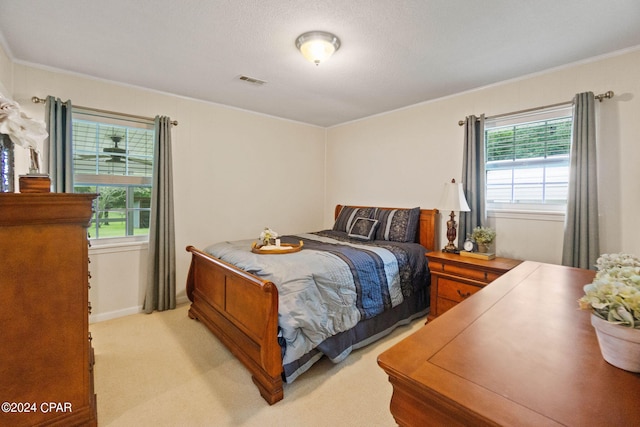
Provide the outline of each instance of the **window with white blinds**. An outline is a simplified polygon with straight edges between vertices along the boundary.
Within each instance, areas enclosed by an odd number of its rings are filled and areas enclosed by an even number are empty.
[[[144,240],[148,239],[152,183],[154,136],[154,127],[152,121],[139,120],[113,114],[106,114],[74,109],[72,122],[74,193],[98,193],[99,195],[94,205],[94,212],[89,229],[90,236],[94,239],[111,239]]]
[[[488,209],[541,210],[562,210],[566,205],[569,175],[569,162],[572,126],[572,106],[568,105],[489,120],[485,121],[486,177],[486,200]]]

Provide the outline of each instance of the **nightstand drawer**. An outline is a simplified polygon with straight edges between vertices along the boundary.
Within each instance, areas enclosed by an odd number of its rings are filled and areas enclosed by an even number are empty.
[[[448,299],[438,297],[437,302],[438,312],[440,315],[444,313],[450,309],[458,305],[458,302],[452,301]]]
[[[440,277],[438,283],[438,297],[442,297],[453,301],[460,302],[482,289],[481,287],[471,285],[453,280],[451,280]]]
[[[491,260],[485,260],[469,257],[463,257],[457,254],[436,251],[426,253],[431,274],[431,288],[430,293],[431,303],[429,319],[433,319],[480,290],[505,273],[520,263],[520,260],[498,257]]]
[[[439,262],[430,262],[429,265],[430,271],[437,273],[443,273],[453,275],[458,277],[462,277],[489,283],[499,277],[499,274],[498,274],[484,270],[476,269],[450,264],[446,264]]]

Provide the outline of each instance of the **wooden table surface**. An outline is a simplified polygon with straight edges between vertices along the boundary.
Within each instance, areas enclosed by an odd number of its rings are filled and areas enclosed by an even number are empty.
[[[591,282],[594,272],[590,271],[528,261],[521,264],[470,298],[429,323],[420,330],[380,355],[377,362],[387,373],[394,389],[390,409],[399,425],[512,425],[525,426],[566,425],[610,425],[623,426],[640,425],[640,376],[609,365],[601,355],[589,313],[578,309],[577,300],[583,293],[583,286]]]

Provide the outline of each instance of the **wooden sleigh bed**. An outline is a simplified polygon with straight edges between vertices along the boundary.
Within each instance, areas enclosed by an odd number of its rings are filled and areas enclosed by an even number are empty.
[[[278,341],[279,323],[278,311],[279,303],[278,289],[275,284],[248,273],[201,250],[189,245],[186,250],[193,254],[186,284],[187,294],[192,303],[189,312],[189,317],[200,321],[219,339],[250,372],[253,380],[263,398],[270,404],[274,404],[283,398],[283,374],[282,349]],[[417,231],[417,241],[429,251],[436,249],[437,239],[438,211],[420,209]],[[343,206],[338,204],[335,209],[336,219]]]

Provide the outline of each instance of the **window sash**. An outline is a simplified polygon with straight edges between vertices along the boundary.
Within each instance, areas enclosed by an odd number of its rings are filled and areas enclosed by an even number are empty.
[[[139,186],[152,185],[152,177],[136,176],[104,175],[95,174],[74,174],[74,185],[82,186],[93,185],[134,185]]]
[[[553,205],[565,205],[568,191],[570,147],[571,143],[572,111],[571,106],[563,106],[511,116],[505,116],[495,120],[489,120],[485,123],[486,185],[486,200],[488,209],[497,209],[501,208],[531,210],[545,209]]]
[[[105,187],[116,190],[116,199],[99,199],[94,200],[94,208],[89,227],[91,239],[118,238],[141,236],[147,239],[151,208],[150,203],[151,191],[146,198],[144,194],[139,193],[136,199],[136,192],[145,188],[151,190],[151,186],[127,185],[108,185],[77,185],[74,191],[83,193],[87,192],[96,193],[103,195],[107,193]],[[125,192],[118,195],[118,191]]]
[[[92,239],[100,239],[104,244],[114,240],[139,240],[148,238],[148,219],[151,210],[145,192],[139,193],[141,188],[152,188],[154,131],[154,121],[132,120],[127,117],[119,117],[115,114],[102,114],[78,111],[74,108],[73,116],[74,136],[74,191],[79,192],[90,191],[107,194],[105,187],[119,189],[125,193],[120,192],[115,206],[105,206],[100,196],[95,201],[95,207],[90,226]],[[110,130],[123,137],[117,144],[123,151],[104,150],[115,147],[115,142],[106,141]]]
[[[90,120],[73,118],[73,159],[75,173],[86,174],[140,176],[151,176],[153,159],[153,128],[141,127],[137,124],[115,124],[99,122],[96,117]]]

